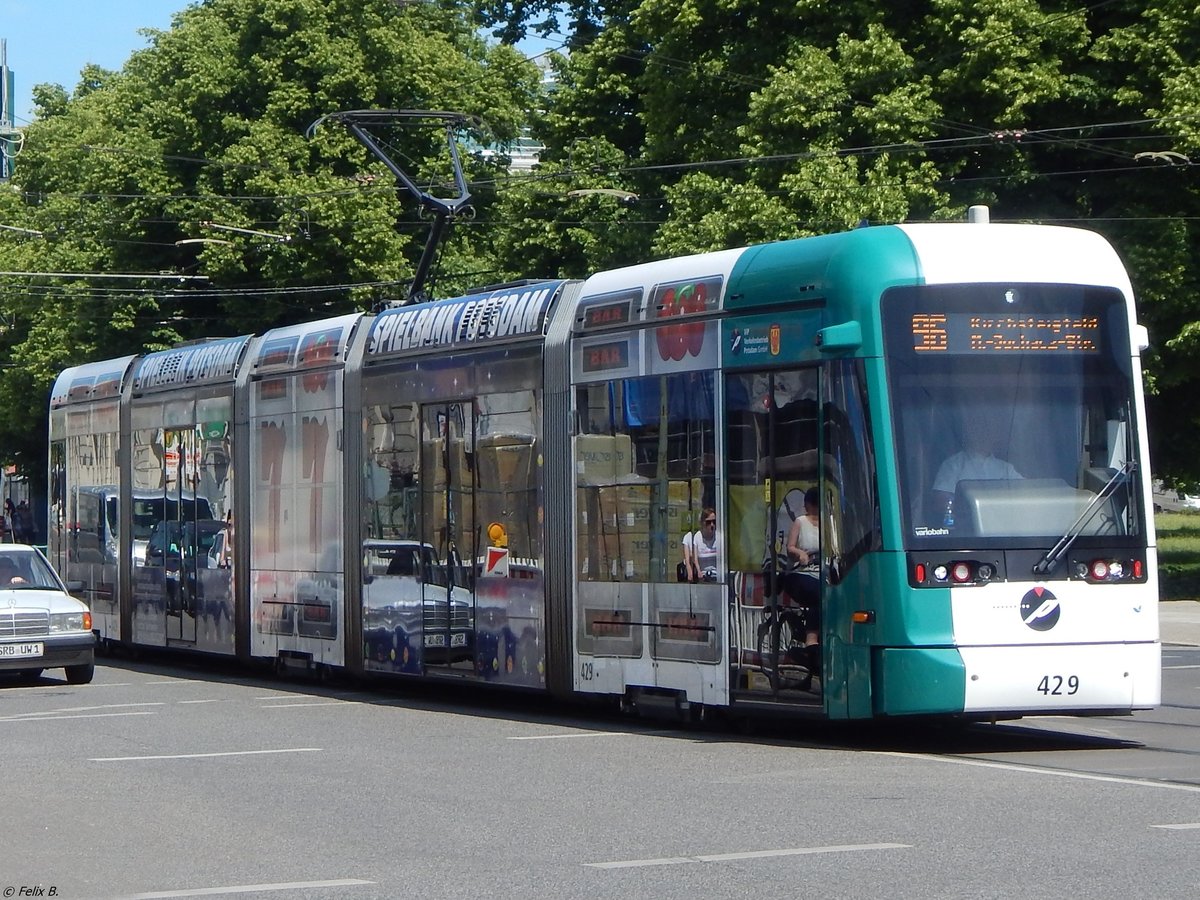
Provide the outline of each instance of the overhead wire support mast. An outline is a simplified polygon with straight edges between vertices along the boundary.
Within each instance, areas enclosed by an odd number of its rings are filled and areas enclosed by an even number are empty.
[[[459,112],[415,110],[351,110],[328,114],[315,121],[306,133],[310,138],[318,126],[327,121],[336,122],[343,125],[388,168],[400,183],[421,205],[423,209],[433,213],[434,219],[424,250],[416,268],[409,293],[409,302],[422,298],[425,284],[439,245],[452,218],[468,206],[471,196],[466,183],[454,134],[455,130],[472,121],[473,117]],[[438,197],[419,187],[400,166],[390,157],[377,140],[367,129],[372,126],[389,126],[402,119],[443,121],[452,165],[456,196],[446,198]]]

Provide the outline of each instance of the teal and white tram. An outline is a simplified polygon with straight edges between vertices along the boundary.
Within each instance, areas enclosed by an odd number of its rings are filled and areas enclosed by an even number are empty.
[[[122,644],[160,646],[402,678],[446,678],[689,709],[764,708],[838,719],[923,715],[982,717],[1129,712],[1161,701],[1156,571],[1139,354],[1146,343],[1122,264],[1103,238],[1081,229],[993,224],[893,225],[649,263],[573,281],[522,282],[463,296],[67,369],[56,382],[51,403],[50,555],[93,605],[102,639]],[[95,495],[112,507],[95,522]]]

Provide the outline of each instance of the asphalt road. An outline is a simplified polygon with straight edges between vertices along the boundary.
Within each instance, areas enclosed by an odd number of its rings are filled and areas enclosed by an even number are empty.
[[[509,695],[476,699],[453,690],[363,690],[352,685],[297,683],[190,666],[105,661],[91,686],[67,686],[55,671],[32,684],[0,684],[0,749],[4,763],[0,804],[0,895],[80,898],[179,897],[323,898],[640,897],[1116,897],[1195,898],[1200,880],[1200,647],[1164,649],[1164,705],[1129,717],[1082,719],[1033,718],[1014,723],[948,728],[909,723],[890,728],[833,728],[762,723],[750,730],[725,726],[691,730]]]

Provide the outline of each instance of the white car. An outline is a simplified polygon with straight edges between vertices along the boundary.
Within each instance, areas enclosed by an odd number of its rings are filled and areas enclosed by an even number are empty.
[[[71,596],[45,557],[33,546],[0,543],[0,672],[20,672],[29,677],[36,677],[46,668],[63,667],[69,684],[86,684],[93,679],[95,642],[90,611],[85,604]]]

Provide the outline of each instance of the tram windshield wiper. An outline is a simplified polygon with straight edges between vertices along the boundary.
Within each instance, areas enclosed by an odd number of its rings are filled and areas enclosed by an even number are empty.
[[[1114,493],[1125,477],[1132,474],[1136,469],[1136,461],[1130,459],[1121,466],[1084,509],[1073,523],[1051,549],[1047,551],[1033,567],[1033,573],[1042,577],[1052,572],[1061,558],[1099,510],[1103,502]]]

